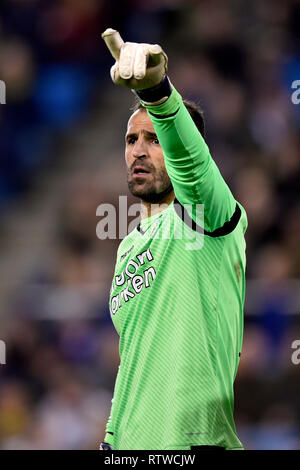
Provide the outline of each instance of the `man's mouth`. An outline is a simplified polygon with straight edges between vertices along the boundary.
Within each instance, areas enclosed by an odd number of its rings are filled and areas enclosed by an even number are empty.
[[[132,174],[135,175],[143,175],[148,174],[151,172],[149,171],[144,168],[140,166],[136,166],[133,171]]]

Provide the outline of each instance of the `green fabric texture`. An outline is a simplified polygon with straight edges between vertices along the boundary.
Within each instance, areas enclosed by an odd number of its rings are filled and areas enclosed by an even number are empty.
[[[233,416],[234,408],[233,385],[238,367],[243,335],[243,311],[245,291],[245,233],[247,226],[247,215],[240,203],[241,216],[233,230],[224,236],[213,237],[196,232],[175,212],[173,201],[164,211],[141,222],[141,231],[134,229],[119,245],[109,301],[112,320],[119,335],[120,364],[115,385],[110,416],[107,424],[105,440],[119,450],[144,450],[183,449],[198,445],[214,445],[232,449],[243,449],[237,435]],[[195,126],[178,93],[174,87],[167,102],[157,106],[146,106],[164,153],[167,171],[172,181],[176,197],[181,204],[204,204],[204,230],[211,232],[230,220],[235,210],[237,203],[210,155],[207,145]]]

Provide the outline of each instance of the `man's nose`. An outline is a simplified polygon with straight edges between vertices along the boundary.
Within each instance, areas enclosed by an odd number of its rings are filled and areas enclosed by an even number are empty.
[[[135,143],[133,150],[132,155],[134,158],[141,158],[147,156],[147,148],[145,143],[143,139],[141,138],[139,138]]]

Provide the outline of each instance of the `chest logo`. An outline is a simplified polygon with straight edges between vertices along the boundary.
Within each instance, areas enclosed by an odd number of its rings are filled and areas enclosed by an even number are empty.
[[[129,260],[124,270],[119,274],[114,277],[113,284],[117,287],[124,286],[121,291],[111,297],[110,306],[111,314],[115,315],[124,302],[126,303],[137,295],[141,293],[144,288],[149,288],[156,277],[156,272],[153,266],[149,265],[154,261],[154,258],[149,248],[138,255],[132,259]],[[139,269],[142,265],[146,269]],[[139,274],[136,273],[139,270]]]

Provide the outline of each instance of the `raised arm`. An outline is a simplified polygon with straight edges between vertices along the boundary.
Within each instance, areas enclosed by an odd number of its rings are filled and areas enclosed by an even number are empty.
[[[210,154],[208,147],[185,106],[179,93],[172,87],[171,95],[161,105],[145,105],[163,150],[167,172],[172,182],[176,197],[181,204],[204,204],[204,212],[205,230],[212,232],[221,227],[232,218],[236,211],[241,213],[235,200]],[[146,89],[143,96],[146,97]]]
[[[171,84],[166,74],[168,60],[166,55],[160,46],[148,44],[124,43],[117,31],[109,29],[104,32],[102,36],[116,61],[111,70],[111,76],[114,83],[122,85],[133,90],[147,109],[162,148],[164,153],[166,168],[173,185],[176,198],[182,204],[204,204],[204,230],[219,235],[230,232],[235,226],[239,220],[243,209],[238,205],[218,169],[201,134],[198,130],[184,104],[181,96]]]

